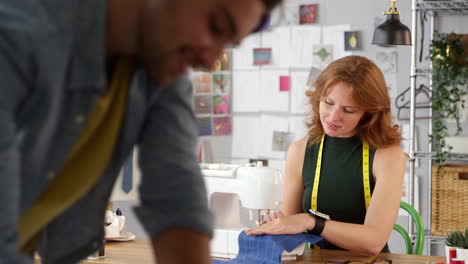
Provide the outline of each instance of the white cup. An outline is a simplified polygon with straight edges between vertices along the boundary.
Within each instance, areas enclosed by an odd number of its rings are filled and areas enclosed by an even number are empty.
[[[124,223],[125,221],[124,220],[122,221],[119,220],[119,217],[114,215],[111,219],[111,224],[107,226],[105,226],[105,238],[115,238],[120,237],[120,233],[122,229],[123,230]]]
[[[118,221],[119,233],[122,233],[124,229],[125,223],[125,216],[121,216],[123,215],[120,216],[116,216],[116,217]]]

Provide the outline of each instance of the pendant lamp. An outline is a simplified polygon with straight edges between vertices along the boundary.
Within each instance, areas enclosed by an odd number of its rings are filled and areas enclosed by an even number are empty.
[[[391,0],[391,7],[389,11],[384,13],[386,16],[385,22],[375,28],[372,44],[383,45],[381,46],[396,45],[411,45],[411,34],[409,28],[405,25],[400,22],[399,13],[396,8],[395,5],[396,0]]]

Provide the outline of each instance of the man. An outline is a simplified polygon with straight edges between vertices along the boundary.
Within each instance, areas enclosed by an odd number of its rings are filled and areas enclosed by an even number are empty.
[[[134,146],[138,144],[142,177],[140,189],[141,202],[136,212],[152,240],[158,263],[210,263],[208,244],[212,229],[203,180],[196,160],[195,147],[198,134],[191,107],[191,86],[186,78],[177,78],[190,66],[210,68],[225,46],[237,43],[255,29],[259,22],[280,0],[42,0],[5,0],[0,3],[0,126],[0,263],[32,263],[32,254],[37,248],[44,263],[75,263],[97,249],[102,241],[104,212],[118,171]]]

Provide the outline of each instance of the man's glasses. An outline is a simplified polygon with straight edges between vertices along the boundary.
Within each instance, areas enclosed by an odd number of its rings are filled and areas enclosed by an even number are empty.
[[[271,18],[269,13],[265,13],[261,18],[258,24],[255,29],[254,29],[252,33],[255,33],[268,29],[270,25],[270,20]]]
[[[388,259],[378,258],[376,258],[368,262],[361,260],[329,260],[323,263],[326,264],[392,264],[392,260]]]

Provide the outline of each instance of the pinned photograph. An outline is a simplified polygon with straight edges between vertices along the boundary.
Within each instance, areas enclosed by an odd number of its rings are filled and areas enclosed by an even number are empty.
[[[230,110],[230,95],[228,94],[223,95],[213,96],[213,113],[216,114],[229,114]]]
[[[293,134],[289,132],[279,131],[273,131],[273,135],[272,150],[275,151],[287,151],[289,147],[289,146],[292,142],[293,138]]]
[[[219,94],[230,93],[231,87],[231,75],[229,74],[215,73],[212,78],[213,80],[213,92]]]
[[[312,24],[316,23],[316,19],[318,6],[317,4],[306,4],[304,5],[300,5],[299,8],[299,24]]]
[[[225,117],[214,117],[213,119],[214,135],[216,136],[231,135],[232,133],[232,122],[231,117],[227,116]]]
[[[321,67],[323,67],[333,61],[333,46],[331,45],[314,45],[313,48],[313,52],[312,63]]]
[[[200,96],[194,96],[194,106],[195,114],[199,115],[206,114],[211,114],[212,102],[212,96],[210,95],[204,95]]]
[[[266,65],[271,63],[272,55],[272,49],[270,48],[254,48],[253,51],[253,65]]]
[[[344,42],[345,51],[352,51],[361,50],[361,46],[360,42],[359,33],[358,31],[345,31],[344,34],[344,38],[345,44]]]
[[[223,51],[222,55],[216,60],[214,66],[213,71],[230,71],[231,69],[231,52],[229,51]]]
[[[195,93],[195,94],[206,93],[211,93],[212,83],[212,77],[211,73],[202,73],[198,74],[195,74],[192,78],[192,82],[194,87]]]
[[[201,118],[197,118],[198,125],[199,129],[199,135],[201,136],[205,136],[212,135],[212,122],[210,117],[205,117]]]

